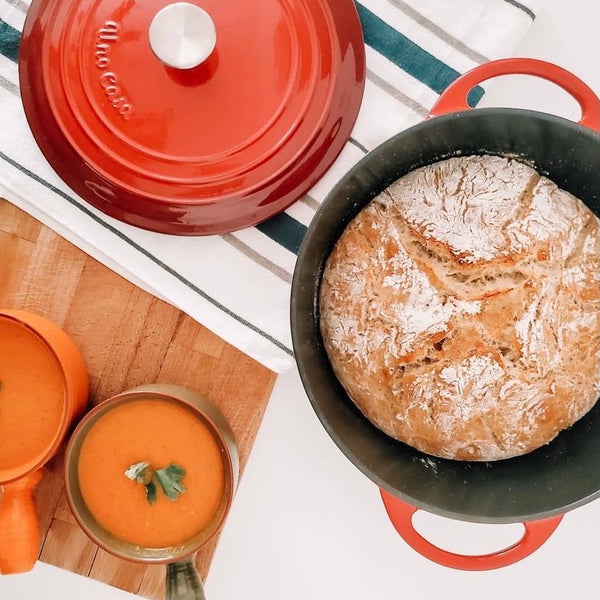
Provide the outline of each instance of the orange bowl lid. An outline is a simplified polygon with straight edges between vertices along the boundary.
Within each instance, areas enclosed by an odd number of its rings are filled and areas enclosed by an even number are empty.
[[[117,218],[151,229],[166,230],[158,221],[173,208],[173,223],[165,228],[174,233],[211,233],[253,224],[283,209],[306,191],[331,164],[347,140],[358,112],[364,85],[364,50],[360,25],[352,0],[196,0],[173,3],[166,0],[34,0],[24,28],[20,62],[21,86],[25,111],[38,144],[59,175],[88,201]],[[204,209],[225,202],[236,208],[236,225],[214,224],[221,219]]]

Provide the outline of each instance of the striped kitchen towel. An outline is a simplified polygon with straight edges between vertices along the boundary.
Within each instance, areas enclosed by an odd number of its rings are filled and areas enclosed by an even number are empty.
[[[291,278],[299,245],[318,205],[340,177],[370,150],[386,139],[424,118],[444,88],[458,75],[486,61],[508,55],[533,22],[540,0],[361,0],[356,4],[363,27],[367,61],[367,80],[362,107],[351,138],[332,167],[313,189],[285,212],[257,226],[226,235],[192,238],[163,235],[141,230],[116,221],[95,210],[66,187],[42,157],[28,129],[20,101],[17,71],[18,46],[28,4],[26,0],[0,0],[0,93],[3,124],[0,133],[0,195],[10,200],[128,279],[183,310],[213,332],[278,373],[290,367],[293,361],[288,310]]]

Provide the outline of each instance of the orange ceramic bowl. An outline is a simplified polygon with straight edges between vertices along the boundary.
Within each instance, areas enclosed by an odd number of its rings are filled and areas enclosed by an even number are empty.
[[[213,404],[196,392],[180,386],[165,384],[152,384],[126,391],[101,403],[88,413],[75,430],[67,447],[65,469],[67,499],[78,522],[89,537],[97,544],[108,552],[123,559],[151,564],[167,563],[167,597],[185,597],[174,595],[176,588],[186,587],[186,598],[203,598],[201,585],[192,560],[194,554],[218,533],[230,508],[239,477],[239,460],[233,433],[226,419]],[[112,520],[119,521],[128,508],[125,504],[119,508],[119,492],[105,502],[91,497],[84,469],[86,464],[91,465],[89,471],[102,478],[107,462],[116,461],[113,450],[99,456],[103,459],[86,463],[90,455],[90,448],[98,439],[97,432],[104,426],[104,440],[113,440],[116,447],[122,431],[126,445],[131,437],[131,422],[124,415],[143,407],[147,401],[157,401],[185,409],[207,430],[216,443],[223,475],[215,506],[207,523],[187,538],[173,543],[145,545],[139,540],[128,540],[118,536],[116,530],[107,524]],[[148,509],[148,514],[169,506],[165,499],[161,508],[161,497],[154,506],[147,505],[142,489],[137,495],[142,505],[139,510]],[[110,481],[118,480],[118,484],[102,487],[117,490],[118,485],[129,486],[123,493],[133,492],[135,486],[123,476]],[[106,431],[109,421],[118,433],[110,435]],[[146,523],[139,528],[142,536],[147,535],[144,529],[154,527]],[[147,458],[143,451],[144,456],[131,460],[136,462]],[[102,475],[93,467],[101,464]],[[192,495],[192,490],[187,491],[185,501]],[[159,426],[154,417],[151,426]],[[105,443],[100,448],[111,448]],[[139,516],[134,512],[132,518]]]
[[[39,550],[39,525],[32,493],[41,478],[43,465],[54,456],[73,421],[85,408],[88,396],[88,377],[83,359],[76,345],[62,329],[48,319],[27,311],[0,308],[0,348],[2,354],[1,393],[13,409],[5,415],[4,430],[0,430],[4,443],[0,456],[0,483],[3,493],[0,509],[0,572],[4,574],[28,571],[34,566]]]

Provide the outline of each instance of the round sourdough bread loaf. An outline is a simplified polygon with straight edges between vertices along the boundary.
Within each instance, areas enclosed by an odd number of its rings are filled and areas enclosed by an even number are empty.
[[[595,403],[600,393],[600,222],[583,203],[519,161],[494,156],[455,157],[416,170],[398,180],[367,205],[347,227],[328,258],[320,290],[320,324],[324,343],[335,374],[361,412],[385,433],[431,455],[450,459],[487,461],[515,457],[542,446],[583,416]]]

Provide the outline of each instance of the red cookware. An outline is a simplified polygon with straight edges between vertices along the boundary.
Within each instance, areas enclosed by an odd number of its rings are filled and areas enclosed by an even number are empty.
[[[556,528],[565,513],[600,496],[600,402],[582,419],[544,447],[521,457],[487,463],[445,460],[427,456],[379,431],[359,412],[337,380],[329,362],[319,331],[319,287],[325,261],[345,227],[370,200],[407,172],[450,156],[480,154],[510,155],[524,161],[587,204],[596,215],[600,217],[600,100],[584,82],[558,66],[534,59],[508,59],[485,64],[464,75],[448,88],[431,112],[431,118],[381,144],[352,169],[329,194],[312,221],[299,252],[291,293],[291,324],[295,356],[305,390],[319,419],[342,452],[380,488],[385,507],[397,531],[414,549],[435,562],[458,569],[479,570],[499,568],[521,560],[541,546]],[[558,84],[578,101],[583,111],[579,123],[535,111],[506,108],[468,109],[467,94],[475,85],[495,76],[518,73],[537,76]],[[510,548],[482,556],[462,556],[437,548],[415,531],[411,518],[417,509],[460,520],[487,523],[525,523],[525,536]]]
[[[140,227],[173,234],[215,234],[251,226],[281,211],[305,193],[326,171],[347,141],[358,112],[364,87],[365,63],[361,26],[352,0],[261,0],[228,2],[201,0],[190,2],[111,0],[33,0],[24,25],[19,65],[22,101],[34,137],[52,167],[77,194],[108,215]]]

